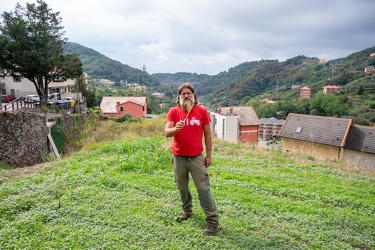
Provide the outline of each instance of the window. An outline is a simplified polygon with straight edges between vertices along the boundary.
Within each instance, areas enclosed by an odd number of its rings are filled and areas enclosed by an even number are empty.
[[[297,127],[296,131],[294,132],[298,133],[302,133],[301,132],[303,128],[304,127]]]
[[[13,82],[21,82],[21,77],[19,76],[14,76],[13,78]]]
[[[124,111],[124,107],[120,107],[120,112],[123,112]]]

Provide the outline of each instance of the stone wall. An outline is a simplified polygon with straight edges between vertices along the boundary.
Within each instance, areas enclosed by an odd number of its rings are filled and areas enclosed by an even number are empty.
[[[47,158],[49,151],[49,145],[47,135],[49,131],[46,124],[46,116],[43,114],[30,112],[20,111],[18,112],[0,112],[0,161],[1,161],[10,165],[19,167],[28,166],[43,162]]]

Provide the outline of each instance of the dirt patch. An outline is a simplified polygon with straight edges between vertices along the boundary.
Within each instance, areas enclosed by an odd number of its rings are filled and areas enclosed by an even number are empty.
[[[33,175],[38,173],[50,164],[50,163],[46,162],[48,163],[44,163],[33,165],[33,166],[17,168],[5,171],[0,173],[0,177],[7,179],[23,177]]]

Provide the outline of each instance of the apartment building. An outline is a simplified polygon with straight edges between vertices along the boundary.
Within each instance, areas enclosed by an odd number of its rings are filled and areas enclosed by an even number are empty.
[[[281,129],[285,121],[286,120],[280,119],[280,120],[273,117],[271,118],[261,118],[260,121],[261,123],[259,127],[258,133],[258,137],[261,138],[272,138],[277,136]]]

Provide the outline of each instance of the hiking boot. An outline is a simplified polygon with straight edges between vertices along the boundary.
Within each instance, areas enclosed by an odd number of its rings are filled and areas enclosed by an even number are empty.
[[[209,225],[206,229],[204,229],[203,233],[208,236],[215,236],[218,231],[218,227],[216,226]]]
[[[186,220],[192,216],[192,213],[183,212],[180,216],[177,217],[177,221],[181,221]]]

